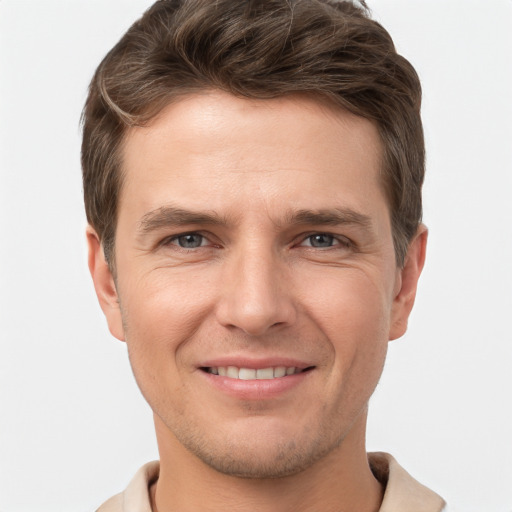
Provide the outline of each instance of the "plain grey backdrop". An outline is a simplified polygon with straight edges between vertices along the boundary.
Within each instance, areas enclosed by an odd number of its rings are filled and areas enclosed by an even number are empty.
[[[157,456],[150,411],[133,382],[124,345],[109,336],[87,272],[79,156],[80,139],[79,118],[89,80],[100,59],[151,2],[147,0],[0,0],[0,511],[5,512],[93,511],[103,500],[123,488],[139,466]],[[399,51],[412,61],[421,76],[424,89],[423,113],[428,153],[424,219],[430,230],[428,257],[407,336],[391,344],[385,373],[371,402],[368,435],[368,449],[389,451],[419,480],[435,489],[463,512],[510,512],[512,508],[512,370],[512,96],[512,0],[368,0],[375,16],[391,32]]]

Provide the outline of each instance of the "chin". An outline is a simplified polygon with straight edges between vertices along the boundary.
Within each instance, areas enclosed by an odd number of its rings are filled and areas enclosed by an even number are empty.
[[[216,471],[226,475],[250,479],[273,479],[287,477],[301,472],[311,466],[329,452],[329,449],[308,451],[298,447],[293,440],[284,445],[274,447],[271,453],[261,453],[261,447],[257,448],[258,453],[252,453],[253,450],[228,446],[224,453],[201,452],[195,453],[203,462]]]
[[[316,429],[306,429],[301,433],[295,432],[293,436],[275,432],[270,429],[260,428],[255,435],[253,430],[244,435],[239,431],[230,436],[222,435],[199,438],[193,435],[190,429],[183,435],[177,435],[178,439],[182,445],[195,455],[204,463],[216,471],[226,475],[250,479],[273,479],[286,477],[302,472],[333,451],[341,444],[344,436],[339,432],[316,432],[314,436],[306,435]]]

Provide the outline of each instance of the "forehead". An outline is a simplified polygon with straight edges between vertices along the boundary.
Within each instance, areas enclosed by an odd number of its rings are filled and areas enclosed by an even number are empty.
[[[190,96],[168,106],[146,126],[133,128],[126,135],[123,158],[124,181],[120,201],[120,212],[128,200],[144,210],[153,209],[177,199],[197,209],[206,199],[213,210],[233,205],[238,197],[241,201],[265,199],[267,204],[282,204],[286,209],[295,204],[300,208],[321,208],[325,199],[357,202],[376,194],[382,195],[380,175],[382,147],[376,126],[367,120],[324,102],[302,95],[266,100],[241,99],[223,92],[210,91]]]

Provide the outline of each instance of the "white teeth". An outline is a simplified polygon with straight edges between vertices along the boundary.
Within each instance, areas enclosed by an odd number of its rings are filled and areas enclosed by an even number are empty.
[[[263,369],[258,369],[256,372],[256,378],[260,380],[266,379],[270,379],[274,378],[274,372],[273,368],[267,368]]]
[[[284,377],[286,374],[286,367],[276,367],[274,370],[274,377]]]
[[[241,380],[252,380],[256,379],[256,369],[240,368],[238,378]]]
[[[209,373],[230,378],[244,380],[267,380],[275,378],[279,378],[299,373],[303,370],[295,367],[286,367],[282,366],[273,368],[273,367],[264,368],[260,369],[242,368],[231,366],[224,367],[218,366],[220,367],[211,367],[207,369]]]
[[[236,367],[232,366],[228,366],[227,368],[226,375],[227,377],[232,378],[239,378],[239,369]]]

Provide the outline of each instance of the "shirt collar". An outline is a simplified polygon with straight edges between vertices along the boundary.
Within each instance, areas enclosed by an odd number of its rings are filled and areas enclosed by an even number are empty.
[[[381,452],[368,453],[369,463],[373,473],[385,489],[383,500],[379,512],[409,512],[413,510],[417,512],[441,512],[445,505],[444,500],[434,492],[418,482],[403,469],[391,455]],[[153,461],[140,468],[122,494],[122,509],[118,512],[151,512],[149,489],[150,485],[158,479],[159,469],[159,461]]]

